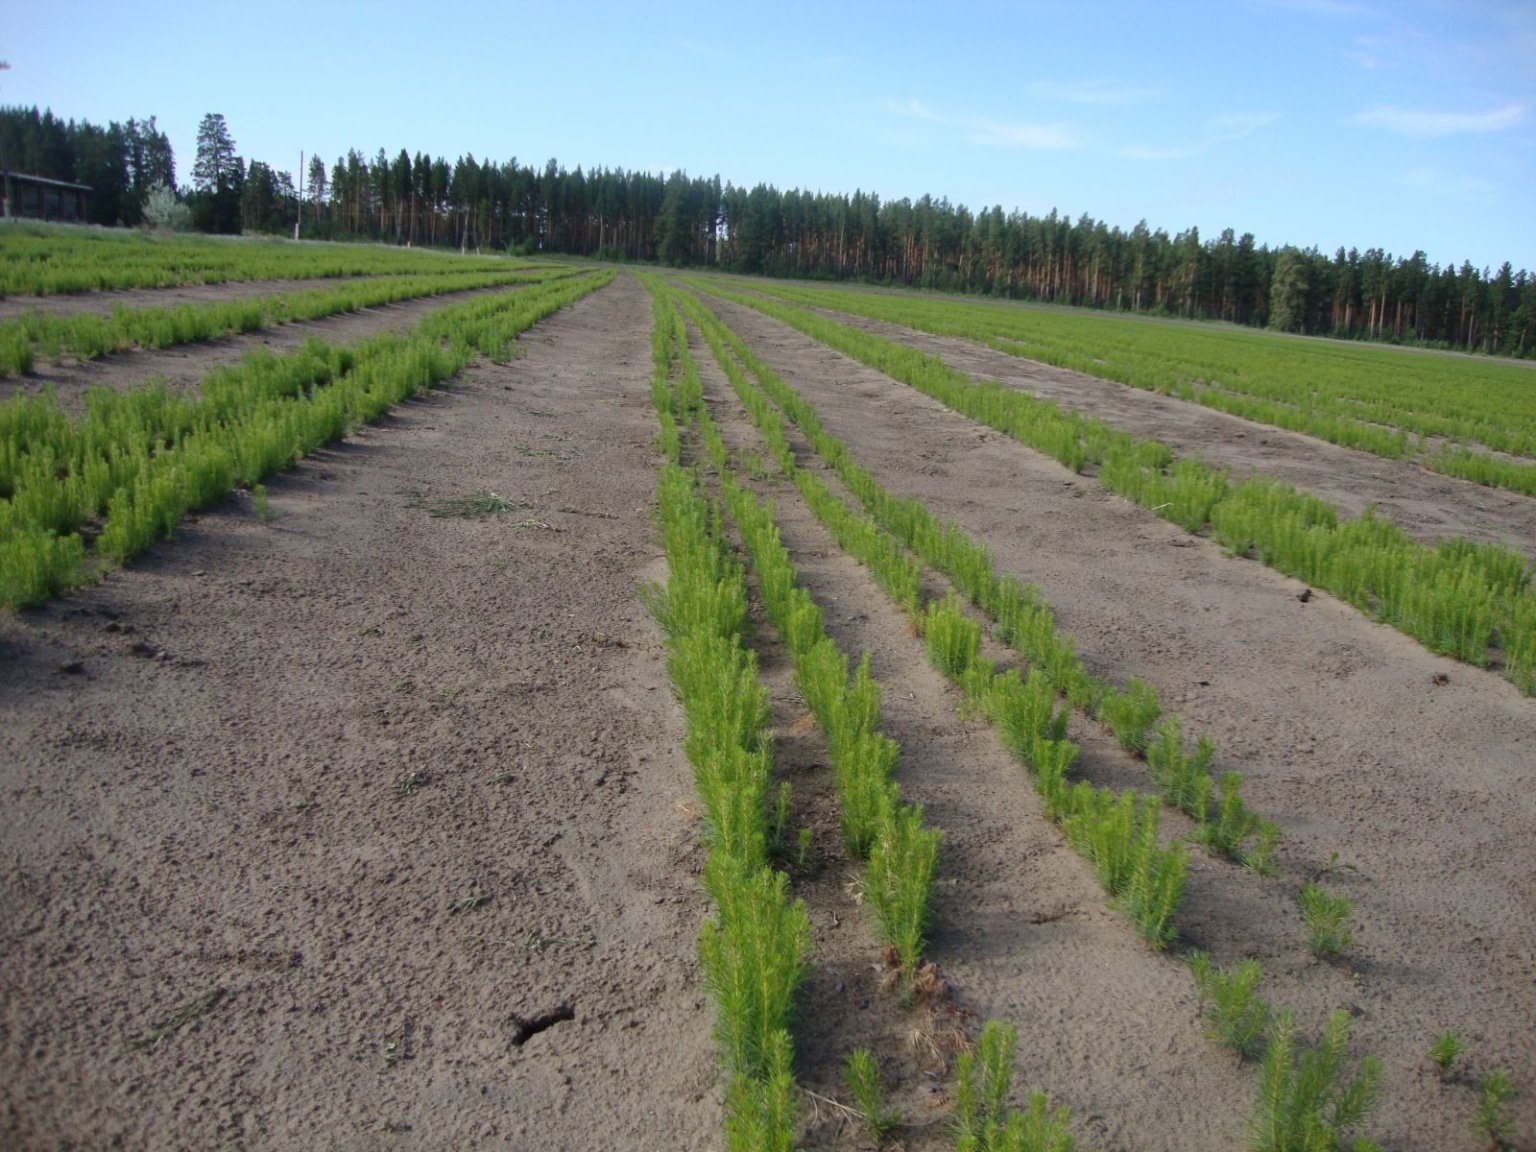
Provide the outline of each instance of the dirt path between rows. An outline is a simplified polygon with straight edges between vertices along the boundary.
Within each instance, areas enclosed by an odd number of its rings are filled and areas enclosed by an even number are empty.
[[[36,395],[51,389],[65,410],[76,415],[84,413],[86,393],[94,386],[125,390],[157,377],[176,390],[195,391],[210,370],[235,365],[254,348],[263,347],[278,355],[294,352],[310,337],[341,346],[386,331],[403,331],[413,327],[431,312],[480,296],[517,288],[491,288],[421,297],[309,321],[281,325],[263,331],[155,350],[120,353],[85,361],[68,360],[60,365],[39,360],[31,376],[0,378],[0,403],[16,394]]]
[[[1536,803],[1529,780],[1536,753],[1534,705],[1498,676],[1429,655],[1419,645],[1323,595],[1300,601],[1300,586],[1252,562],[1235,560],[1083,478],[750,310],[718,303],[716,310],[793,386],[815,404],[827,427],[893,493],[918,497],[994,549],[999,569],[1038,584],[1091,671],[1121,684],[1133,674],[1151,682],[1191,733],[1210,733],[1220,749],[1216,769],[1242,771],[1250,805],[1283,825],[1279,878],[1261,883],[1243,875],[1228,885],[1192,884],[1193,932],[1219,966],[1256,955],[1265,965],[1264,991],[1277,1005],[1294,1007],[1305,1034],[1316,1035],[1330,1009],[1350,1011],[1357,1048],[1383,1058],[1385,1099],[1369,1130],[1385,1147],[1412,1152],[1476,1147],[1468,1129],[1476,1092],[1467,1081],[1442,1085],[1426,1066],[1425,1053],[1438,1033],[1453,1028],[1467,1041],[1473,1075],[1505,1067],[1522,1093],[1515,1106],[1523,1149],[1536,1134],[1536,881],[1529,866],[1529,845],[1536,840]],[[1355,902],[1355,943],[1342,966],[1312,959],[1294,899],[1300,884],[1317,879]],[[1106,1117],[1147,1108],[1144,1097],[1178,1091],[1149,1063],[1180,1035],[1155,1027],[1125,1039],[1144,1064],[1087,1106]],[[1142,1004],[1159,990],[1121,975],[1096,994]],[[1230,1058],[1210,1045],[1189,1059],[1219,1065]],[[1361,488],[1379,461],[1355,457]],[[1110,1147],[1148,1147],[1144,1132]]]
[[[650,517],[656,469],[649,395],[649,300],[630,276],[526,334],[512,365],[472,367],[454,388],[402,406],[388,419],[268,483],[275,521],[260,522],[242,500],[200,517],[130,568],[40,611],[0,617],[0,1068],[0,1146],[7,1148],[681,1149],[719,1146],[723,1095],[694,953],[703,904],[690,777],[657,634],[636,593],[664,572]],[[437,503],[487,490],[517,505],[487,519],[432,516]]]
[[[1178,456],[1195,456],[1231,470],[1234,480],[1253,474],[1283,481],[1328,500],[1348,516],[1357,516],[1371,505],[1417,538],[1431,543],[1451,536],[1506,543],[1536,562],[1536,499],[1437,474],[1407,461],[1389,460],[1227,414],[1192,403],[999,352],[965,339],[940,336],[838,312],[824,311],[827,316],[937,356],[956,369],[1056,402],[1061,407],[1105,422],[1132,435],[1161,441]]]

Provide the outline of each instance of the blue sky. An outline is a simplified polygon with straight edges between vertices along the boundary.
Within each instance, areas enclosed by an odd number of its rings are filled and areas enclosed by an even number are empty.
[[[1140,218],[1173,234],[1195,225],[1206,239],[1228,226],[1270,245],[1424,250],[1432,262],[1536,269],[1536,0],[1258,0],[1020,3],[552,3],[271,1],[260,5],[168,0],[7,2],[0,26],[0,103],[50,106],[58,115],[102,122],[155,115],[176,149],[180,179],[190,177],[197,124],[206,111],[223,113],[241,154],[296,172],[300,150],[333,161],[350,147],[542,163],[717,174],[725,181],[915,198],[926,193],[970,206],[1089,215],[1129,230]]]

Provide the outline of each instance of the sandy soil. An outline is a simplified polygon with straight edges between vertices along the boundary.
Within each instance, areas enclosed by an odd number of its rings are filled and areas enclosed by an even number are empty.
[[[0,622],[0,1099],[0,1148],[719,1148],[723,1093],[694,948],[706,907],[682,723],[638,588],[665,575],[650,515],[656,468],[649,397],[649,299],[624,276],[526,335],[512,365],[485,366],[269,483],[274,522],[235,498],[103,585]],[[1001,568],[1039,584],[1092,669],[1113,681],[1141,675],[1245,776],[1250,803],[1286,830],[1274,879],[1195,855],[1181,946],[1264,961],[1266,993],[1314,1034],[1331,1008],[1352,1011],[1358,1049],[1383,1057],[1388,1091],[1370,1131],[1392,1150],[1470,1149],[1471,1082],[1440,1083],[1422,1059],[1435,1034],[1452,1027],[1468,1040],[1472,1075],[1505,1066],[1521,1088],[1519,1148],[1536,1147],[1536,889],[1531,874],[1533,705],[1498,677],[1437,658],[1342,606],[1198,539],[755,312],[719,309],[892,491],[918,495],[993,547]],[[837,641],[870,654],[885,691],[886,730],[902,743],[901,787],[946,834],[931,951],[951,989],[937,1006],[905,1012],[881,989],[878,957],[838,835],[823,746],[793,691],[788,658],[759,616],[760,668],[773,693],[776,760],[812,842],[789,870],[815,926],[815,954],[795,1027],[807,1150],[870,1146],[836,1106],[847,1052],[870,1046],[906,1119],[900,1147],[946,1148],[946,1043],[994,1016],[1020,1028],[1017,1095],[1038,1087],[1072,1109],[1083,1148],[1210,1151],[1242,1147],[1258,1076],[1205,1039],[1182,957],[1146,951],[1042,814],[1023,774],[927,663],[920,643],[861,570],[835,548],[783,480],[768,479],[785,538]],[[1339,966],[1309,956],[1294,896],[1301,883],[1319,877],[1356,901],[1356,945]],[[1266,430],[1262,469],[1298,468],[1343,492],[1361,492],[1384,463]],[[1089,779],[1144,786],[1141,770],[1092,727],[1074,724]],[[758,442],[718,373],[703,371],[712,406],[733,448]],[[487,489],[518,505],[502,517],[432,517],[436,503]],[[184,351],[186,381],[241,351],[224,341]],[[1221,452],[1231,430],[1190,427],[1195,451]],[[341,321],[352,339],[414,305]],[[142,380],[151,357],[120,357],[115,386]]]
[[[1081,477],[752,311],[722,304],[716,310],[819,409],[828,428],[894,493],[918,496],[993,548],[1000,568],[1039,585],[1092,671],[1121,683],[1134,674],[1154,684],[1191,733],[1211,733],[1220,749],[1217,769],[1242,771],[1251,805],[1283,826],[1280,877],[1267,881],[1208,862],[1194,880],[1184,934],[1224,965],[1251,954],[1264,962],[1267,994],[1314,1031],[1331,1008],[1353,1013],[1358,1047],[1384,1059],[1386,1098],[1371,1130],[1391,1149],[1474,1147],[1467,1127],[1475,1095],[1465,1083],[1442,1085],[1426,1069],[1423,1055],[1438,1032],[1453,1028],[1468,1040],[1474,1072],[1507,1067],[1520,1085],[1519,1115],[1527,1148],[1536,1122],[1536,896],[1527,848],[1536,833],[1536,806],[1527,783],[1536,748],[1532,703],[1498,676],[1429,655],[1408,639],[1321,595],[1300,601],[1300,586],[1252,562],[1234,560]],[[1300,884],[1320,878],[1356,902],[1356,943],[1345,965],[1328,966],[1310,958],[1294,899]],[[1090,1106],[1107,1118],[1140,1108],[1140,1093],[1183,1094],[1157,1061],[1183,1041],[1178,1030],[1153,1027],[1146,1039],[1142,1076],[1122,1077]],[[1334,461],[1329,487],[1341,492],[1364,485],[1383,462],[1302,442],[1298,469]],[[1169,993],[1150,976],[1117,978],[1118,994],[1145,1010]],[[955,972],[999,959],[985,948],[956,947],[941,933],[937,952]],[[1106,1146],[1161,1147],[1137,1121],[1107,1133]],[[1192,1131],[1172,1134],[1170,1148],[1231,1147],[1231,1139]],[[1069,1097],[1083,1078],[1060,1071],[1039,1084]],[[1018,994],[976,978],[976,994],[1008,1006]],[[921,768],[924,781],[956,772],[952,760]],[[1026,1015],[1014,1021],[1039,1044],[1041,1019]],[[1179,963],[1170,958],[1147,967],[1158,974]],[[962,869],[957,885],[989,875]],[[1073,403],[1096,414],[1091,395]],[[1196,409],[1191,420],[1226,419]]]
[[[0,840],[5,852],[0,896],[0,1065],[6,1069],[0,1143],[5,1148],[701,1148],[719,1145],[720,1087],[694,949],[704,905],[686,802],[692,791],[660,647],[637,591],[663,573],[648,511],[655,485],[646,296],[629,280],[543,323],[511,366],[474,368],[456,389],[402,407],[392,418],[270,483],[274,523],[233,501],[102,585],[0,624]],[[519,503],[511,514],[482,520],[432,517],[432,503],[485,489]],[[153,1048],[129,1049],[186,1005],[215,992],[219,998]]]

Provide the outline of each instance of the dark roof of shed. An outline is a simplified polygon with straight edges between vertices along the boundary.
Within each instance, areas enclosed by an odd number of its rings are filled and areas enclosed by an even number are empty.
[[[9,179],[67,189],[80,190],[88,192],[92,191],[92,186],[37,176],[13,171],[9,171],[5,174]]]

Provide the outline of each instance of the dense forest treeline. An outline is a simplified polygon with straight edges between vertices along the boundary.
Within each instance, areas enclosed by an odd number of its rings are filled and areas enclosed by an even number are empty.
[[[312,156],[297,187],[291,173],[238,157],[222,116],[210,115],[201,124],[192,184],[181,192],[195,224],[205,230],[292,233],[297,222],[303,236],[563,254],[794,277],[848,279],[1236,323],[1318,335],[1398,341],[1518,356],[1536,356],[1536,276],[1505,263],[1496,270],[1430,263],[1422,251],[1400,258],[1379,250],[1270,248],[1228,228],[1212,240],[1193,228],[1173,235],[1142,222],[1128,230],[1089,217],[970,209],[941,198],[885,200],[871,193],[839,194],[738,186],[711,177],[519,163],[379,151],[371,158],[354,149],[330,163]],[[0,108],[0,147],[10,169],[92,185],[91,222],[139,224],[154,184],[176,189],[174,156],[153,119],[99,128],[28,109]]]

